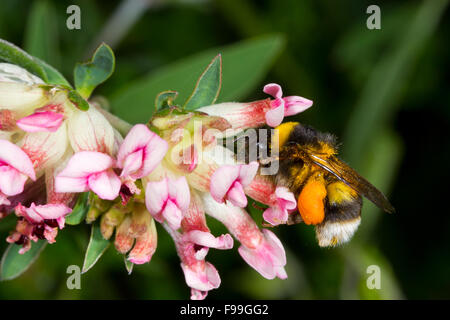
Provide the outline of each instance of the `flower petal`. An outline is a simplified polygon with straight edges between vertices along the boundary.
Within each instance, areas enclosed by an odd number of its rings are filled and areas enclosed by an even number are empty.
[[[183,263],[181,265],[185,276],[185,280],[188,286],[194,289],[202,291],[207,291],[218,288],[221,282],[220,277],[215,267],[210,263],[206,262],[203,269],[195,269],[197,270],[192,269],[188,266]]]
[[[280,207],[276,206],[275,207],[271,207],[265,210],[263,214],[263,216],[264,220],[275,226],[281,224],[285,224],[288,218],[288,213],[286,210],[282,210]]]
[[[138,179],[148,175],[161,161],[164,157],[168,149],[168,145],[166,141],[161,138],[156,134],[148,129],[146,125],[138,124],[131,129],[125,138],[119,150],[118,157],[118,166],[130,174],[133,179]],[[142,162],[139,168],[132,170],[130,168],[126,168],[126,163],[127,159],[130,155],[139,151],[142,150]]]
[[[29,132],[43,132],[41,131],[55,132],[61,125],[63,121],[64,115],[49,111],[44,112],[36,112],[33,114],[23,118],[17,121],[17,126],[23,130]]]
[[[66,177],[79,178],[85,177],[87,178],[89,174],[98,173],[104,171],[112,167],[114,163],[114,159],[108,155],[104,153],[88,151],[84,151],[75,153],[70,159],[65,169],[58,174],[58,176]]]
[[[161,214],[167,222],[171,228],[175,230],[179,228],[180,228],[183,217],[182,211],[180,209],[172,200],[167,200],[166,205]]]
[[[225,165],[220,167],[215,171],[211,177],[210,190],[211,195],[217,202],[222,203],[228,191],[239,176],[240,170],[240,165]]]
[[[101,172],[92,174],[88,178],[88,185],[91,190],[98,195],[101,199],[110,200],[114,200],[119,194],[120,189],[121,185],[121,182],[117,175],[111,170],[107,170]]]
[[[149,212],[154,216],[161,212],[169,196],[168,186],[167,182],[167,178],[165,178],[160,181],[155,181],[157,182],[152,181],[147,183],[145,195],[146,199],[146,206]]]
[[[265,117],[267,125],[268,125],[272,127],[276,127],[281,124],[284,118],[285,109],[284,104],[281,104],[281,105],[277,107],[266,112]]]
[[[0,140],[0,163],[2,162],[12,167],[31,178],[33,181],[37,179],[34,171],[32,162],[26,153],[20,148],[14,144],[6,140]]]
[[[18,143],[18,144],[31,160],[38,176],[41,174],[44,169],[55,165],[59,162],[66,152],[68,148],[67,129],[66,124],[64,123],[54,132],[32,132],[26,133],[22,139]]]
[[[299,96],[290,96],[283,98],[283,99],[285,103],[285,116],[289,116],[297,114],[304,111],[309,108],[313,105],[313,101],[310,100]]]
[[[27,176],[18,171],[10,166],[5,165],[0,167],[0,191],[7,196],[11,196],[19,194],[23,192],[24,186],[27,179]]]
[[[239,179],[243,187],[247,186],[251,183],[255,176],[257,172],[259,166],[258,162],[254,161],[246,165],[241,165],[239,175]]]
[[[241,183],[239,181],[235,181],[234,183],[228,192],[226,198],[234,205],[242,208],[247,206],[247,198]]]
[[[183,235],[183,240],[192,242],[199,245],[210,248],[221,249],[231,249],[233,246],[233,238],[229,234],[225,234],[218,237],[214,237],[210,232],[206,232],[198,230],[193,230]]]
[[[188,209],[190,201],[190,195],[189,186],[185,177],[183,176],[175,180],[168,178],[168,190],[170,198],[175,199],[176,204],[182,212]]]
[[[113,128],[103,115],[94,107],[90,107],[88,111],[75,110],[73,114],[68,119],[68,134],[71,146],[75,152],[86,151],[95,151],[105,153],[112,155],[115,141]]]
[[[275,98],[281,98],[282,96],[282,89],[280,85],[273,83],[271,83],[264,86],[263,91],[265,93],[271,95]]]

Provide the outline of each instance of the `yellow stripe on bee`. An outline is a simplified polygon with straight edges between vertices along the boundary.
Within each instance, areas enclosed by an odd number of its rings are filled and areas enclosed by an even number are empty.
[[[274,129],[277,131],[276,135],[278,135],[278,142],[276,141],[273,142],[273,146],[278,145],[278,147],[280,147],[284,145],[287,141],[292,131],[299,123],[297,122],[285,122],[287,123],[283,123]]]
[[[340,204],[344,202],[350,202],[354,200],[357,196],[357,192],[343,182],[339,181],[331,183],[327,186],[328,200],[330,203],[335,204]]]

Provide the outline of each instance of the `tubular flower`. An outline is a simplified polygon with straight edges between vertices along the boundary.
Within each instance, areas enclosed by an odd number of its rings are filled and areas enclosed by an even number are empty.
[[[232,126],[232,130],[227,133],[233,135],[245,129],[250,128],[258,127],[266,124],[272,127],[278,126],[283,120],[284,116],[291,116],[304,111],[312,106],[313,102],[303,97],[295,96],[282,97],[282,90],[280,86],[272,83],[265,86],[263,90],[266,93],[273,96],[274,100],[268,99],[247,103],[228,102],[204,107],[200,108],[199,111],[212,115],[221,117],[227,120]]]
[[[18,224],[6,241],[23,245],[20,254],[29,249],[32,242],[42,238],[52,243],[75,204],[79,193],[89,192],[86,222],[91,223],[98,219],[102,238],[113,241],[116,250],[125,256],[129,263],[142,264],[150,262],[157,249],[157,234],[156,223],[161,223],[174,241],[186,283],[191,289],[191,299],[204,299],[210,290],[218,288],[221,282],[218,270],[205,259],[210,249],[226,250],[232,248],[235,238],[240,244],[238,251],[243,260],[267,279],[287,278],[285,249],[274,233],[266,229],[261,229],[245,210],[249,197],[268,206],[262,217],[272,225],[287,223],[290,213],[297,208],[295,196],[287,189],[277,185],[275,179],[262,176],[263,166],[256,162],[242,163],[223,138],[232,137],[244,130],[268,125],[273,127],[279,125],[284,117],[302,112],[312,105],[312,101],[298,96],[283,97],[281,87],[275,84],[265,86],[263,91],[274,98],[247,103],[221,103],[190,111],[171,106],[156,112],[147,124],[128,125],[91,102],[87,111],[80,110],[69,98],[68,91],[61,87],[42,86],[40,81],[22,69],[0,64],[0,213],[1,218],[15,210]],[[226,225],[230,234],[214,235],[207,225],[206,214]],[[12,81],[14,72],[22,74],[16,82]]]

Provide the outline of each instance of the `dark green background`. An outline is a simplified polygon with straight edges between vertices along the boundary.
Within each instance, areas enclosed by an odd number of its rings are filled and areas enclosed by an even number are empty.
[[[241,260],[236,248],[228,251],[210,251],[208,258],[219,270],[222,280],[221,288],[210,292],[209,298],[338,299],[406,298],[415,299],[450,298],[450,219],[447,202],[450,158],[448,148],[450,118],[449,49],[450,21],[446,0],[415,1],[366,1],[268,0],[172,1],[160,0],[140,17],[114,48],[117,59],[115,74],[94,93],[110,97],[125,85],[166,65],[211,48],[274,32],[284,35],[287,42],[264,78],[242,98],[246,101],[265,97],[260,88],[267,82],[276,82],[282,85],[285,93],[301,95],[314,100],[314,107],[299,116],[298,120],[341,137],[343,158],[388,195],[397,210],[393,215],[382,213],[369,202],[364,203],[362,225],[350,244],[336,249],[321,249],[316,245],[313,228],[303,225],[277,227],[276,231],[287,249],[289,280],[265,280]],[[137,266],[130,277],[125,271],[122,256],[112,249],[81,279],[82,290],[67,290],[67,265],[81,265],[89,236],[89,226],[66,227],[58,236],[56,244],[49,245],[35,264],[19,279],[0,283],[0,299],[83,299],[118,298],[173,299],[190,297],[172,241],[160,227],[158,249],[150,264]],[[44,1],[2,0],[0,4],[0,37],[14,43],[58,68],[71,80],[74,64],[87,59],[98,44],[98,36],[120,1]],[[381,6],[381,30],[367,30],[365,10],[370,3]],[[81,30],[66,30],[66,9],[69,4],[78,4],[81,9]],[[366,267],[374,264],[381,267],[382,290],[368,290],[366,286]],[[14,222],[8,218],[0,223],[1,238],[5,239]],[[215,232],[224,232],[223,227],[210,221]],[[127,108],[132,114],[133,104],[114,108]],[[261,222],[260,214],[252,212],[257,222]],[[244,84],[248,75],[243,74],[239,80]],[[118,30],[106,30],[114,37]],[[0,246],[2,251],[8,246],[4,241]],[[147,97],[151,104],[155,97]]]

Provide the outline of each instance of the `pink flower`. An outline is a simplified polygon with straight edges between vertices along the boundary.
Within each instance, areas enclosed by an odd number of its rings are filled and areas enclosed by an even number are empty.
[[[17,222],[16,229],[7,239],[7,242],[11,243],[22,244],[23,247],[19,250],[20,255],[31,249],[31,241],[35,242],[39,239],[45,239],[50,243],[54,243],[59,229],[64,228],[65,216],[73,210],[62,204],[57,204],[35,205],[33,202],[29,208],[27,208],[19,203],[15,209],[16,214],[19,218]]]
[[[17,126],[23,130],[29,132],[43,132],[41,131],[55,132],[61,125],[63,121],[64,115],[62,114],[50,111],[43,111],[41,112],[36,112],[32,114],[17,121]]]
[[[233,238],[228,234],[224,234],[218,237],[212,235],[206,223],[206,219],[202,201],[198,194],[192,190],[191,193],[191,201],[188,210],[185,211],[184,217],[181,223],[181,227],[183,231],[182,240],[186,242],[191,242],[197,245],[195,251],[195,257],[199,260],[204,259],[210,248],[220,249],[225,250],[233,248]]]
[[[287,222],[289,212],[295,210],[297,206],[296,201],[294,194],[284,187],[277,187],[275,193],[277,201],[275,205],[265,210],[263,214],[263,218],[268,222],[273,225],[283,224]]]
[[[175,180],[170,178],[166,177],[161,180],[156,182],[152,181],[147,183],[146,190],[146,205],[148,210],[158,222],[168,221],[167,222],[171,228],[176,229],[180,227],[183,216],[183,211],[188,209],[190,201],[190,194],[188,185],[185,177],[183,176]]]
[[[204,257],[198,259],[196,248],[195,244],[183,238],[181,234],[166,225],[164,225],[169,234],[171,235],[175,243],[177,251],[181,261],[181,265],[185,278],[186,283],[191,289],[191,300],[201,300],[205,298],[210,290],[218,288],[220,286],[221,280],[217,270],[212,264],[204,260]]]
[[[264,86],[264,92],[273,96],[276,100],[271,101],[271,110],[267,111],[265,115],[266,122],[269,126],[274,127],[278,126],[284,120],[284,116],[288,116],[296,114],[301,112],[312,106],[313,102],[310,100],[297,96],[290,96],[282,99],[282,91],[281,87],[277,84],[272,83]]]
[[[117,166],[122,169],[121,177],[125,179],[129,178],[133,180],[139,179],[147,175],[155,169],[155,168],[161,161],[167,152],[168,146],[167,142],[162,139],[156,134],[151,131],[145,125],[139,124],[132,128],[125,138],[119,150],[117,158]]]
[[[82,111],[77,109],[68,117],[67,126],[68,135],[72,148],[75,152],[86,151],[93,151],[105,153],[109,155],[114,155],[113,153],[115,140],[113,127],[107,120],[95,107],[91,106],[88,111]]]
[[[286,264],[286,258],[284,249],[279,239],[275,235],[274,233],[266,229],[262,229],[263,237],[261,241],[255,248],[242,246],[238,249],[241,256],[248,264],[256,270],[264,277],[268,279],[273,279],[277,277],[281,279],[286,279],[287,275],[284,267]]]
[[[270,230],[260,230],[247,212],[241,208],[227,204],[221,204],[211,198],[211,196],[205,193],[202,197],[205,205],[206,212],[211,216],[222,222],[233,235],[240,241],[242,245],[238,250],[244,260],[264,277],[268,279],[272,279],[276,277],[283,279],[287,277],[284,267],[286,263],[286,258],[284,249],[281,243],[275,235]]]
[[[213,105],[200,108],[199,110],[213,116],[218,116],[227,120],[231,125],[233,130],[227,131],[227,136],[234,135],[246,128],[259,127],[266,124],[273,127],[279,126],[285,116],[290,116],[302,112],[312,106],[313,101],[297,96],[291,96],[282,98],[282,91],[279,85],[271,83],[265,86],[263,90],[264,92],[273,96],[275,100],[266,99],[248,103],[240,103],[230,102]]]
[[[143,264],[150,261],[157,247],[157,232],[154,220],[143,204],[135,203],[132,213],[127,215],[117,228],[115,243],[116,249],[123,254],[129,252],[128,257],[129,261],[135,264]],[[102,220],[103,225],[104,220]]]
[[[24,217],[28,221],[33,224],[38,224],[42,223],[46,220],[56,220],[57,223],[60,229],[64,228],[65,220],[65,216],[73,210],[63,204],[52,204],[40,205],[36,206],[33,202],[28,209],[20,204],[16,208],[16,215]]]
[[[228,200],[234,205],[240,207],[245,207],[247,204],[247,199],[244,190],[245,187],[251,183],[257,172],[259,166],[257,162],[253,162],[247,165],[225,165],[218,168],[211,177],[210,191],[212,196],[217,202],[222,203],[226,200]]]
[[[20,148],[14,144],[6,140],[0,140],[0,193],[3,194],[0,198],[3,198],[2,202],[6,203],[5,196],[13,196],[22,193],[26,181],[28,177],[34,181],[36,178],[32,163],[26,153]]]
[[[21,140],[17,143],[28,156],[33,164],[35,170],[38,177],[42,175],[46,168],[50,168],[59,164],[69,148],[69,142],[67,136],[67,128],[65,123],[64,123],[54,132],[29,132],[25,134]]]
[[[85,192],[90,190],[97,194],[102,199],[109,200],[113,200],[118,196],[121,185],[121,181],[113,170],[114,160],[108,155],[103,153],[90,151],[85,151],[74,154],[63,171],[58,174],[55,179],[55,190],[58,192]]]

